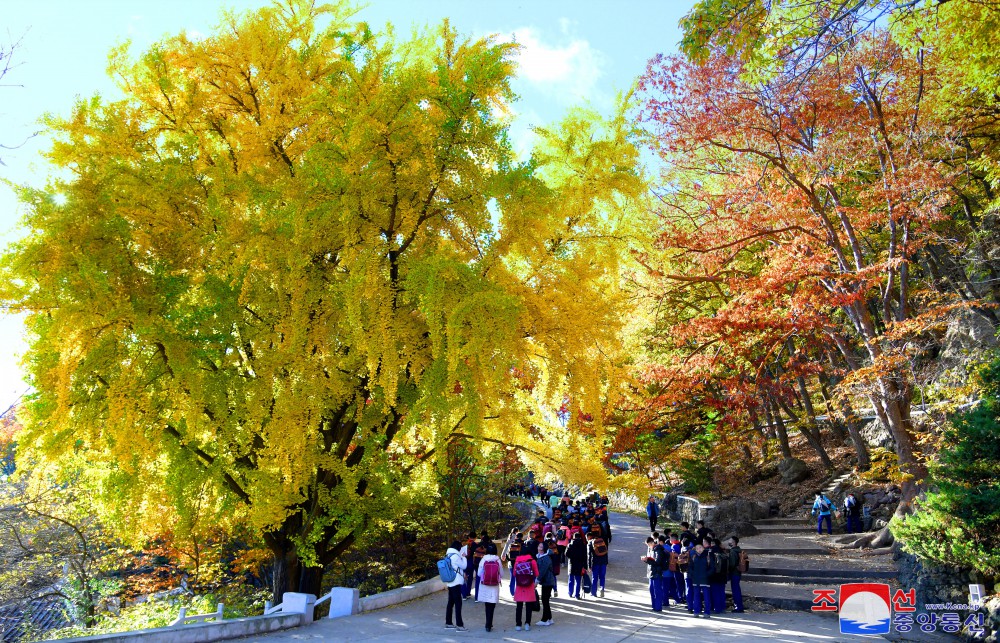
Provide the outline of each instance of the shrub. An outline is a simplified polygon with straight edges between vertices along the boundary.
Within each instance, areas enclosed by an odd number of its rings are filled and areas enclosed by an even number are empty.
[[[978,376],[983,386],[983,399],[973,410],[953,415],[944,436],[944,444],[937,461],[930,468],[930,490],[918,505],[916,513],[892,524],[893,535],[902,541],[905,548],[922,559],[974,569],[992,578],[1000,577],[1000,449],[1000,356],[982,369]]]

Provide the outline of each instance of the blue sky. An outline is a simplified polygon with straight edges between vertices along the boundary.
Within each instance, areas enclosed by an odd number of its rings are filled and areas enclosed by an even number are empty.
[[[558,1],[442,0],[372,0],[357,15],[377,30],[391,22],[400,37],[417,28],[437,24],[446,16],[461,33],[476,36],[494,33],[523,45],[515,91],[519,94],[512,133],[515,145],[524,150],[530,145],[530,126],[552,124],[572,105],[586,102],[603,113],[610,109],[617,93],[627,90],[654,54],[675,52],[679,34],[677,22],[691,7],[693,0]],[[39,128],[37,120],[44,112],[66,115],[77,98],[99,94],[111,100],[119,94],[106,74],[107,54],[118,43],[130,39],[137,54],[164,36],[183,32],[210,33],[223,9],[246,10],[270,4],[264,0],[19,0],[5,3],[0,41],[21,40],[13,61],[16,66],[0,83],[0,145],[12,146],[28,141],[14,150],[0,150],[0,178],[18,184],[43,185],[49,172],[38,153],[49,145],[44,133],[31,137]],[[26,389],[18,363],[26,347],[21,320],[0,312],[0,413]],[[6,184],[0,186],[0,244],[5,245],[25,233],[17,226],[24,213]]]

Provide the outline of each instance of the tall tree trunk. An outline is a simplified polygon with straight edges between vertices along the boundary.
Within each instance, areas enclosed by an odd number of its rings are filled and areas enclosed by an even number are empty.
[[[784,458],[791,458],[792,456],[785,426],[776,407],[773,414],[770,398],[771,396],[767,395],[764,399],[764,405],[765,416],[769,426],[773,427],[777,435],[781,452]]]
[[[846,428],[846,423],[840,421],[839,413],[837,413],[833,404],[831,395],[827,385],[825,376],[822,371],[818,378],[820,386],[820,392],[823,399],[830,426],[835,438],[838,442],[842,442],[846,440],[848,436]]]
[[[796,422],[801,432],[820,459],[825,469],[829,470],[833,468],[833,464],[828,454],[822,444],[819,432],[819,428],[815,423],[814,417],[809,419],[803,420],[797,417],[791,409],[778,398],[774,398],[775,402],[775,417],[782,422],[780,412],[782,408],[787,412],[792,420]]]
[[[769,452],[768,435],[761,426],[759,417],[755,409],[752,406],[749,410],[750,417],[755,431],[761,438],[761,460],[765,463],[769,458],[770,454]]]
[[[796,380],[805,410],[807,417],[808,427],[799,422],[803,428],[803,432],[813,445],[825,467],[829,470],[833,468],[833,464],[822,443],[822,437],[820,425],[816,419],[816,415],[806,383],[805,378],[801,375],[797,375]]]
[[[828,402],[835,399],[845,423],[849,434],[854,445],[858,460],[858,468],[862,471],[868,471],[871,466],[870,455],[867,444],[861,434],[861,421],[850,402],[847,398],[832,395],[826,386],[835,387],[839,381],[838,377],[824,373],[820,380],[824,390],[824,396],[828,398]],[[837,370],[837,366],[834,352],[828,352],[827,356],[832,370]]]

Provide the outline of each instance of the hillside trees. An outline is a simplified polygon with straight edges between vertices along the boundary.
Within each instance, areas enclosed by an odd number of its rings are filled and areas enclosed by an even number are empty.
[[[515,45],[460,40],[447,24],[405,43],[375,34],[341,8],[293,2],[226,19],[215,34],[196,41],[182,35],[163,41],[134,61],[122,50],[111,59],[125,99],[81,101],[68,118],[50,120],[58,139],[49,158],[65,175],[42,190],[23,188],[29,235],[4,256],[4,298],[13,310],[26,312],[33,339],[26,361],[36,393],[28,405],[21,446],[52,460],[79,453],[103,474],[102,498],[109,523],[126,532],[147,521],[168,486],[208,490],[211,503],[231,503],[262,536],[275,561],[274,591],[319,591],[324,566],[344,552],[373,519],[403,510],[402,488],[420,486],[434,494],[432,465],[446,469],[445,449],[454,439],[509,445],[543,461],[555,445],[587,460],[600,437],[600,401],[616,350],[622,300],[616,276],[630,198],[642,192],[628,125],[621,115],[607,124],[582,111],[541,135],[542,145],[529,163],[515,163],[505,129]],[[596,417],[593,440],[574,431],[536,428],[566,395]],[[172,494],[179,513],[193,511],[194,500]]]
[[[952,168],[938,159],[955,151],[942,123],[928,116],[923,104],[936,78],[933,67],[899,47],[883,32],[873,32],[801,74],[792,62],[766,82],[747,79],[740,58],[714,47],[701,65],[679,58],[654,59],[643,79],[646,117],[657,137],[659,153],[673,166],[663,207],[661,244],[668,267],[650,266],[671,293],[694,287],[714,290],[713,305],[703,305],[671,327],[671,346],[682,358],[681,375],[716,388],[708,391],[714,402],[782,429],[782,413],[794,419],[822,459],[822,444],[810,399],[824,381],[847,376],[840,393],[862,393],[896,442],[906,501],[913,499],[926,472],[916,446],[910,411],[913,386],[908,363],[909,342],[945,315],[954,299],[936,290],[934,273],[926,267],[934,248],[956,253],[946,236],[956,180]],[[802,404],[797,414],[790,407],[796,397]]]
[[[929,491],[919,502],[920,511],[892,524],[893,534],[903,542],[905,548],[924,559],[943,565],[959,565],[977,570],[988,577],[995,578],[1000,574],[1000,551],[996,545],[1000,530],[1000,359],[995,356],[978,374],[985,395],[975,408],[951,416],[949,426],[944,433],[939,458],[931,467]]]

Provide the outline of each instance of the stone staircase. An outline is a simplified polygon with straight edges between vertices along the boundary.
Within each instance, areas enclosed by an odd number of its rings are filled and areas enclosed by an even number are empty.
[[[858,550],[836,550],[828,546],[829,536],[817,536],[815,524],[811,519],[790,517],[759,520],[753,523],[760,533],[756,536],[741,539],[740,546],[751,556],[750,571],[742,576],[741,588],[745,597],[751,597],[780,609],[807,611],[811,610],[814,589],[837,589],[840,584],[869,581],[894,584],[899,572],[888,556],[868,556]]]
[[[835,475],[822,489],[823,494],[830,498],[837,506],[841,506],[833,496],[839,495],[844,486],[851,476],[852,472],[848,471]],[[814,499],[811,497],[803,501],[802,509],[805,515],[810,515]]]

